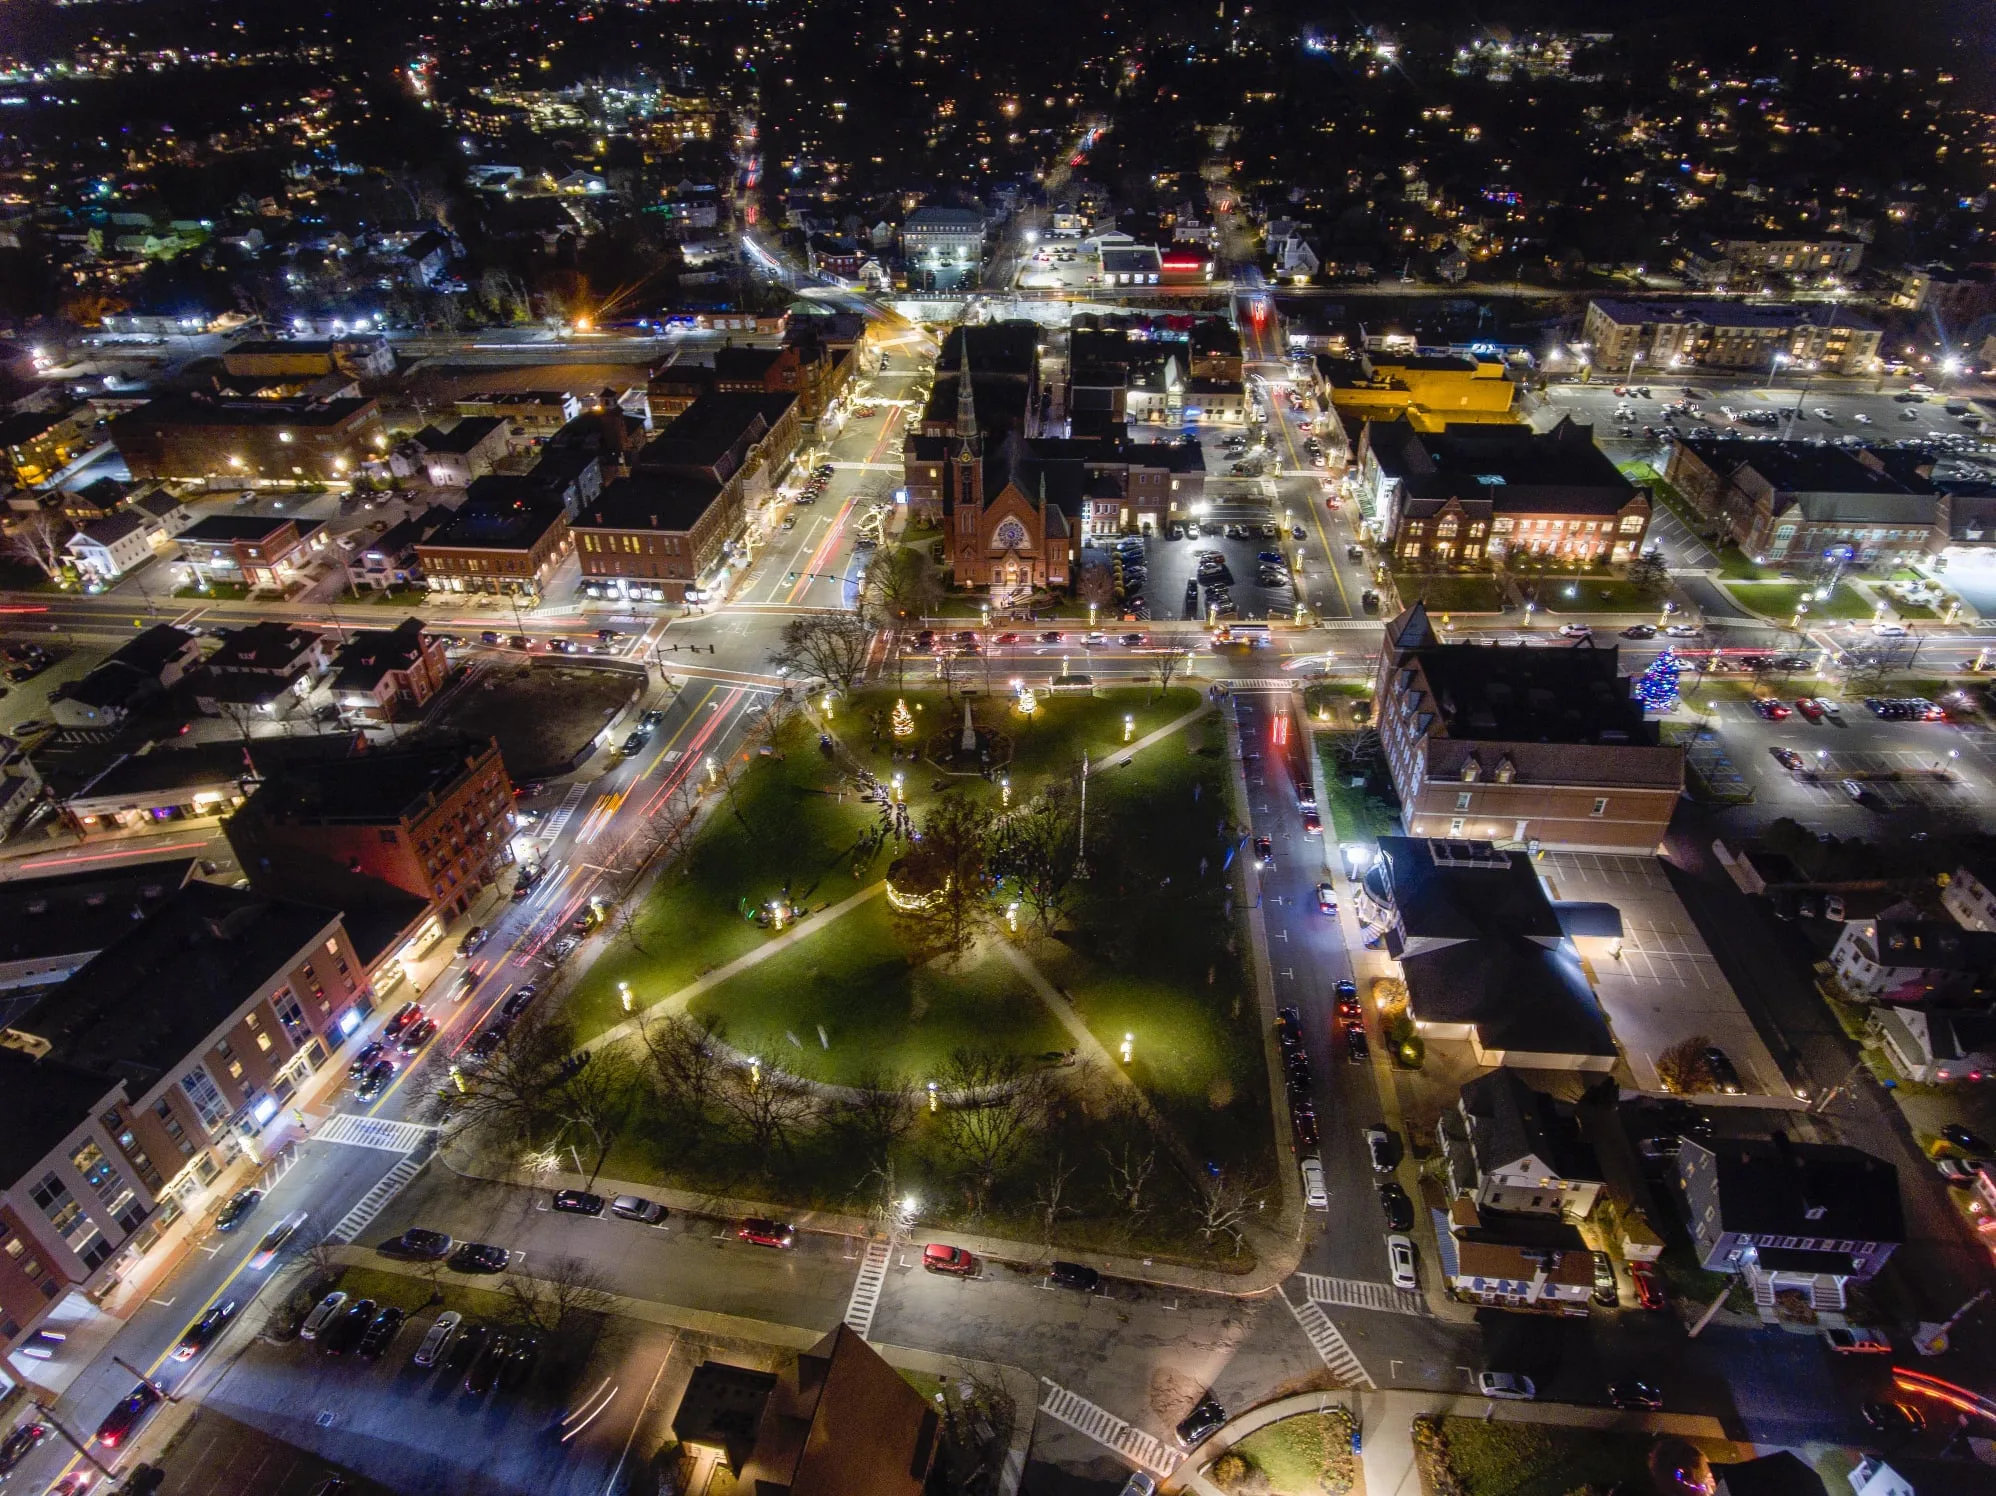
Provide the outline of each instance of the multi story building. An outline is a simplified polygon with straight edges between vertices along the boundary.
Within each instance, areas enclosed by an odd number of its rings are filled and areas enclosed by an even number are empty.
[[[1951,539],[1949,497],[1932,482],[1918,454],[1822,447],[1799,441],[1759,442],[1729,438],[1679,438],[1672,441],[1664,475],[1699,513],[1722,524],[1742,551],[1763,565],[1815,564],[1826,555],[1848,550],[1848,558],[1864,564],[1918,561],[1947,547]]]
[[[468,394],[455,400],[456,413],[462,418],[495,417],[506,422],[514,435],[525,437],[549,437],[576,417],[583,410],[580,398],[571,392],[555,390],[524,390],[518,391]]]
[[[1421,432],[1438,432],[1446,425],[1475,423],[1516,424],[1513,402],[1516,389],[1503,363],[1491,359],[1360,351],[1348,357],[1322,353],[1315,358],[1311,376],[1320,399],[1327,399],[1341,418],[1383,422],[1404,420]]]
[[[443,642],[425,631],[420,619],[411,616],[392,629],[353,629],[332,662],[331,692],[342,710],[371,720],[392,722],[416,715],[443,686],[450,670]]]
[[[907,268],[910,285],[933,289],[947,289],[971,281],[982,259],[985,225],[983,215],[973,209],[946,207],[924,207],[909,215],[900,230],[902,260]]]
[[[1797,1142],[1778,1132],[1770,1139],[1727,1138],[1707,1144],[1685,1137],[1676,1166],[1699,1261],[1706,1270],[1744,1276],[1752,1288],[1756,1304],[1770,1317],[1779,1292],[1799,1291],[1816,1310],[1840,1311],[1846,1306],[1848,1284],[1873,1278],[1906,1237],[1896,1170],[1889,1163],[1846,1145]]]
[[[1683,749],[1661,743],[1658,724],[1646,720],[1612,647],[1569,649],[1440,643],[1423,604],[1416,602],[1387,624],[1375,685],[1381,744],[1401,807],[1401,821],[1411,836],[1486,839],[1513,845],[1646,852],[1659,845],[1683,786]]]
[[[359,878],[391,886],[422,901],[445,921],[462,914],[512,860],[510,849],[512,784],[493,741],[456,740],[352,753],[344,758],[291,762],[269,775],[226,826],[230,843],[253,886],[340,905]]]
[[[1437,1129],[1447,1166],[1450,1194],[1471,1197],[1479,1208],[1583,1220],[1591,1214],[1604,1186],[1600,1163],[1581,1133],[1573,1106],[1529,1087],[1514,1070],[1500,1067],[1463,1085],[1456,1114],[1443,1113]]]
[[[1681,265],[1695,284],[1712,289],[1751,290],[1774,281],[1805,286],[1847,284],[1862,265],[1863,242],[1834,236],[1815,238],[1791,236],[1749,235],[1713,239],[1685,251]]]
[[[195,393],[165,396],[111,420],[111,435],[134,478],[234,478],[280,482],[339,482],[352,476],[387,443],[378,405],[372,397],[324,400],[225,400]]]
[[[426,582],[433,591],[496,593],[541,596],[553,572],[568,553],[571,543],[568,515],[561,501],[545,492],[531,477],[488,475],[475,480],[449,522],[413,547]]]
[[[97,418],[95,408],[87,401],[48,411],[23,411],[0,419],[0,455],[4,455],[8,476],[21,487],[34,487],[54,477],[87,445]]]
[[[649,491],[662,498],[674,495],[673,522],[686,528],[674,531],[691,550],[670,553],[689,562],[696,557],[710,558],[715,533],[725,561],[709,571],[707,558],[696,573],[712,586],[725,588],[749,514],[759,514],[767,526],[778,481],[795,454],[801,429],[801,401],[795,394],[712,391],[681,412],[638,456],[630,476],[653,483]],[[694,516],[691,506],[710,492],[713,515]],[[664,574],[683,582],[676,561]],[[626,519],[636,510],[623,510],[618,511]]]
[[[1881,328],[1842,306],[1831,303],[1799,304],[1747,303],[1733,300],[1674,302],[1600,299],[1590,303],[1581,332],[1592,367],[1613,378],[1667,378],[1670,371],[1698,367],[1773,371],[1783,367],[1818,368],[1846,374],[1874,372],[1878,365]]]
[[[298,578],[307,565],[327,550],[327,535],[321,522],[279,515],[215,514],[196,521],[176,537],[180,555],[194,584],[205,589],[217,583],[241,585],[254,590],[282,591]]]
[[[66,543],[66,549],[87,584],[105,586],[154,556],[151,540],[153,527],[144,514],[133,510],[126,510],[88,523]]]
[[[222,364],[227,375],[243,377],[316,377],[340,372],[354,378],[385,377],[394,373],[394,354],[385,338],[376,335],[317,340],[257,340],[241,342],[223,351]]]
[[[467,416],[456,421],[447,432],[427,425],[412,439],[421,452],[421,462],[428,481],[432,486],[464,488],[489,472],[510,450],[510,428],[508,422],[499,416]]]
[[[576,548],[584,581],[603,579],[625,592],[629,583],[648,584],[662,591],[666,601],[682,602],[701,579],[710,577],[724,559],[724,542],[732,535],[728,506],[722,502],[722,487],[711,479],[646,472],[613,482],[574,522]]]
[[[100,1295],[170,1234],[178,1218],[204,1209],[222,1169],[238,1155],[260,1156],[283,1107],[331,1058],[372,1006],[372,993],[337,913],[214,884],[192,882],[163,897],[63,982],[12,1013],[0,1040],[0,1246],[0,1339],[16,1347],[70,1290]]]
[[[1410,569],[1488,565],[1516,552],[1572,564],[1625,563],[1640,552],[1651,516],[1651,499],[1594,444],[1590,429],[1564,417],[1550,432],[1538,433],[1522,426],[1447,423],[1438,431],[1421,431],[1409,420],[1364,423],[1357,449],[1358,491],[1365,520],[1399,565]]]

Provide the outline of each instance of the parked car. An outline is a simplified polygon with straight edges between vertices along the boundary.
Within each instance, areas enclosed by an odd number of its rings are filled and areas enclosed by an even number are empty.
[[[1338,906],[1333,885],[1327,882],[1321,882],[1316,885],[1317,906],[1321,914],[1332,915],[1337,914]]]
[[[1792,771],[1801,770],[1805,764],[1803,756],[1794,750],[1778,745],[1774,745],[1769,748],[1770,753],[1781,766]]]
[[[1617,1408],[1625,1410],[1658,1411],[1663,1407],[1662,1395],[1654,1386],[1640,1380],[1628,1379],[1612,1384],[1608,1390],[1609,1401]]]
[[[1619,1301],[1619,1287],[1612,1261],[1606,1252],[1595,1250],[1590,1252],[1594,1287],[1592,1295],[1594,1302],[1604,1307],[1614,1307]]]
[[[363,1298],[350,1303],[327,1325],[320,1338],[321,1347],[327,1355],[337,1356],[345,1354],[356,1346],[373,1320],[379,1307],[373,1299]]]
[[[941,1243],[930,1243],[923,1247],[923,1266],[926,1271],[942,1274],[968,1277],[976,1274],[980,1268],[977,1258],[966,1249]]]
[[[300,1337],[307,1340],[315,1340],[322,1334],[326,1326],[345,1307],[349,1296],[342,1290],[327,1293],[308,1315],[301,1326]]]
[[[1095,1269],[1081,1264],[1056,1260],[1049,1264],[1048,1277],[1055,1285],[1084,1292],[1094,1293],[1100,1282],[1100,1275]]]
[[[1378,1173],[1391,1173],[1393,1168],[1391,1137],[1383,1125],[1374,1124],[1364,1129],[1362,1135],[1366,1144],[1372,1168]]]
[[[1711,1075],[1716,1089],[1726,1095],[1740,1095],[1745,1092],[1737,1071],[1724,1051],[1716,1046],[1709,1046],[1702,1051],[1702,1056]]]
[[[740,1240],[756,1245],[780,1249],[789,1247],[794,1243],[795,1231],[791,1225],[764,1218],[747,1218],[738,1227],[736,1235]]]
[[[468,1369],[462,1385],[465,1393],[475,1397],[484,1397],[497,1382],[500,1368],[511,1351],[511,1337],[506,1331],[493,1331],[486,1340]]]
[[[424,1368],[433,1368],[445,1354],[462,1321],[461,1314],[453,1310],[446,1310],[438,1316],[424,1336],[412,1358],[414,1365]]]
[[[531,1334],[516,1334],[511,1340],[506,1357],[498,1369],[498,1385],[503,1390],[514,1390],[528,1383],[538,1360],[540,1347],[537,1337]]]
[[[410,1227],[386,1245],[394,1255],[420,1260],[442,1260],[453,1248],[453,1239],[448,1234],[426,1228]]]
[[[1940,1136],[1950,1144],[1972,1154],[1987,1154],[1993,1151],[1990,1144],[1970,1129],[1957,1123],[1948,1123],[1939,1128]]]
[[[183,1362],[190,1361],[200,1354],[227,1325],[234,1316],[239,1305],[236,1300],[228,1300],[213,1307],[187,1329],[175,1347],[174,1358]]]
[[[494,1334],[493,1326],[477,1323],[450,1341],[439,1360],[444,1372],[454,1374],[463,1372],[478,1359]]]
[[[1300,1169],[1305,1207],[1309,1209],[1328,1210],[1329,1202],[1322,1161],[1314,1155],[1306,1155],[1300,1159]]]
[[[357,1354],[361,1359],[376,1360],[383,1354],[406,1319],[405,1311],[392,1305],[382,1307],[366,1327],[358,1343]]]
[[[610,1203],[610,1210],[613,1215],[648,1225],[655,1224],[667,1217],[666,1207],[643,1197],[625,1195],[616,1197]]]
[[[1536,1395],[1535,1383],[1529,1377],[1519,1374],[1484,1371],[1477,1376],[1477,1390],[1479,1395],[1487,1399],[1498,1400],[1533,1400]]]
[[[1632,1261],[1627,1265],[1639,1304],[1646,1310],[1659,1312],[1668,1309],[1667,1294],[1652,1264],[1641,1261]]]
[[[161,1401],[161,1395],[150,1382],[140,1382],[102,1421],[96,1431],[96,1440],[108,1448],[118,1448],[126,1441],[147,1415]]]
[[[1387,1236],[1390,1280],[1395,1288],[1414,1290],[1419,1286],[1415,1263],[1414,1247],[1410,1239],[1404,1234],[1394,1233]]]
[[[1294,1102],[1292,1109],[1292,1126],[1298,1148],[1304,1150],[1316,1149],[1320,1143],[1319,1125],[1313,1106],[1305,1100]]]
[[[1386,1180],[1378,1183],[1378,1196],[1390,1231],[1405,1232],[1412,1229],[1414,1220],[1413,1206],[1409,1197],[1398,1181]]]
[[[1225,1410],[1208,1391],[1176,1427],[1175,1432],[1181,1448],[1191,1449],[1224,1425],[1228,1419]]]
[[[250,1187],[238,1191],[224,1204],[216,1218],[215,1229],[221,1232],[234,1231],[252,1211],[265,1195],[261,1189]]]
[[[468,1273],[493,1274],[503,1272],[510,1260],[510,1252],[505,1248],[483,1243],[465,1242],[458,1246],[447,1260],[448,1266],[456,1271]]]
[[[581,1190],[565,1189],[553,1193],[552,1208],[557,1212],[579,1214],[590,1216],[600,1216],[605,1206],[604,1197]]]
[[[1822,1336],[1831,1351],[1841,1354],[1874,1354],[1889,1355],[1892,1351],[1891,1343],[1885,1335],[1874,1329],[1855,1325],[1826,1328],[1822,1330]]]
[[[1343,1027],[1347,1048],[1347,1058],[1352,1063],[1361,1063],[1369,1059],[1369,1042],[1364,1028],[1361,1022],[1349,1022]]]
[[[46,1438],[49,1428],[44,1424],[29,1420],[16,1427],[0,1445],[0,1478],[11,1471],[36,1447]]]
[[[1819,706],[1813,698],[1804,697],[1795,699],[1795,710],[1805,717],[1809,722],[1819,722],[1823,720],[1824,714]]]

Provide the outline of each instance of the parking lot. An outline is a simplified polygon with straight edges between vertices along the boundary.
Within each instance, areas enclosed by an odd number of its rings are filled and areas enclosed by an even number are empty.
[[[1276,528],[1264,505],[1240,504],[1225,511],[1240,518],[1208,518],[1199,532],[1179,541],[1155,534],[1141,540],[1147,579],[1144,590],[1154,620],[1208,618],[1207,583],[1227,587],[1240,621],[1293,618],[1296,600],[1287,569],[1300,548],[1294,538],[1265,533]],[[1280,554],[1283,581],[1263,584],[1260,554]],[[1202,580],[1202,553],[1219,552],[1219,567],[1206,566]],[[1096,542],[1099,547],[1111,547],[1113,541]]]

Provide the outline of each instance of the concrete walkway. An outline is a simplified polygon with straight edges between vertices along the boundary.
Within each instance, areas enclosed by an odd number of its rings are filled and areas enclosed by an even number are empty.
[[[609,1028],[591,1041],[592,1046],[638,1038],[645,1017],[681,1012],[696,997],[818,932],[822,927],[883,894],[887,885],[882,879],[858,891],[838,903],[797,922],[791,928],[741,956],[643,1008],[635,1016]]]

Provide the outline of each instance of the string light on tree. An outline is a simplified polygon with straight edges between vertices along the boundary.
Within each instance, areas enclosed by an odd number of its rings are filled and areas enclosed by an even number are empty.
[[[898,698],[891,714],[891,730],[894,737],[905,738],[912,736],[915,730],[914,720],[904,700]]]
[[[1667,647],[1633,683],[1634,695],[1646,711],[1664,712],[1673,710],[1680,702],[1679,677],[1681,664],[1672,650]]]

